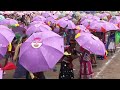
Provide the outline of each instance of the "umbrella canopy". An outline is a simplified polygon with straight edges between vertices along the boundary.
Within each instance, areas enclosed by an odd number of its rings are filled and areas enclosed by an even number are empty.
[[[45,22],[47,22],[45,23],[51,22],[52,24],[56,22],[55,18],[51,16],[52,17],[48,17]]]
[[[16,28],[12,28],[12,31],[16,34],[20,34],[22,36],[24,33],[25,35],[26,29],[22,27],[14,27]]]
[[[67,19],[68,18],[63,18],[61,19],[57,21],[56,20],[56,24],[57,24],[63,28],[67,27],[65,28],[69,29],[75,29],[76,26],[75,25],[72,21]]]
[[[98,37],[94,36],[95,35],[88,33],[84,33],[82,32],[77,34],[79,34],[79,36],[77,35],[75,36],[77,36],[76,39],[76,40],[80,46],[81,46],[92,53],[99,55],[105,55],[106,50],[104,45],[102,41],[101,40],[100,41]]]
[[[37,32],[49,31],[52,30],[49,26],[41,24],[36,24],[31,26],[27,29],[26,34],[29,36],[34,33]]]
[[[120,17],[117,16],[113,16],[109,21],[110,22],[116,24],[120,23]]]
[[[0,22],[0,25],[12,26],[13,25],[18,24],[18,21],[17,21],[13,19],[7,18],[3,20]]]
[[[0,15],[0,21],[4,20],[6,18],[2,15]]]
[[[60,36],[57,34],[53,32],[47,31],[49,32],[41,32],[32,34],[22,45],[20,49],[20,56],[19,54],[20,59],[19,61],[21,65],[29,71],[34,73],[35,72],[39,72],[48,70],[52,69],[55,65],[62,57],[64,53],[64,39]]]
[[[42,12],[42,16],[46,18],[50,16],[52,14],[48,12]]]
[[[67,20],[67,26],[68,24],[67,29],[75,29],[76,27],[74,23],[70,20]]]
[[[91,19],[86,19],[84,20],[80,23],[86,27],[90,25],[90,23],[91,23],[95,20]]]
[[[90,32],[85,26],[81,25],[77,25],[76,28],[75,32],[76,34],[80,32],[83,32],[90,33]]]
[[[10,43],[11,43],[13,39],[15,36],[16,35],[12,32],[13,31],[5,26],[1,25],[0,26],[0,58],[3,58],[1,57],[5,55],[7,51],[7,47],[9,44]]]
[[[46,18],[42,16],[36,16],[31,20],[34,21],[41,21],[45,22]]]
[[[15,35],[12,31],[12,30],[2,25],[0,25],[0,44],[7,46],[8,46],[8,44],[12,42],[12,41],[15,36]]]
[[[98,22],[91,24],[89,27],[89,28],[98,32],[106,32],[112,30],[118,30],[119,29],[115,24],[107,22]]]
[[[58,20],[57,19],[56,24],[57,24],[61,27],[64,28],[68,25],[67,24],[66,18],[62,18]],[[67,18],[67,20],[68,20],[68,19]]]
[[[32,22],[31,22],[29,26],[37,24],[46,24],[44,22],[40,21],[34,21]]]

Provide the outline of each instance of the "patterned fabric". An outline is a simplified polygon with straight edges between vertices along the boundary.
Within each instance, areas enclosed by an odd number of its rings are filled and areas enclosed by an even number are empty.
[[[91,79],[93,74],[93,71],[92,66],[90,61],[81,61],[80,64],[81,65],[80,68],[80,78],[83,79]]]
[[[59,77],[59,79],[70,79],[74,78],[74,76],[73,69],[69,67],[69,63],[67,63],[64,61],[62,61],[61,64],[60,72]]]
[[[80,61],[80,78],[83,79],[91,79],[93,74],[93,71],[91,62],[90,53],[85,51],[83,54],[83,55]]]

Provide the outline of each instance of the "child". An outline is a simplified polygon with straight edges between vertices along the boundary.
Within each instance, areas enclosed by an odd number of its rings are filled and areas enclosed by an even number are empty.
[[[92,79],[93,73],[92,64],[91,63],[90,52],[84,49],[81,51],[83,51],[82,55],[80,59],[80,79]]]

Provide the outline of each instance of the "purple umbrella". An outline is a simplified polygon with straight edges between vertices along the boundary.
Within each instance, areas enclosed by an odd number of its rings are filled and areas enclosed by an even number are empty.
[[[48,22],[55,23],[56,21],[54,17],[48,17],[45,22],[48,23]]]
[[[67,20],[67,26],[68,24],[67,29],[75,29],[76,27],[74,23],[70,20]]]
[[[103,55],[104,56],[106,51],[105,47],[102,41],[100,41],[98,37],[94,36],[94,35],[89,33],[85,33],[81,32],[79,36],[79,37],[76,38],[76,40],[80,46],[81,46],[92,53],[99,55]]]
[[[50,16],[51,14],[52,13],[45,12],[41,14],[43,15],[42,16],[46,18]]]
[[[58,26],[54,28],[53,32],[58,33],[59,33],[60,29]]]
[[[112,17],[109,21],[110,22],[116,24],[120,23],[120,17],[116,16]]]
[[[9,44],[10,43],[11,43],[13,39],[15,36],[16,35],[12,32],[13,31],[5,26],[1,25],[0,25],[0,58],[3,58],[1,56],[4,56],[5,55],[7,51],[7,47]]]
[[[100,16],[99,16],[101,19],[110,15],[109,13],[102,13],[104,14],[100,14]]]
[[[0,25],[4,25],[9,26],[14,25],[19,23],[16,21],[16,20],[8,18],[5,19],[1,21],[0,20]]]
[[[56,24],[60,24],[58,25],[64,28],[66,27],[68,29],[75,29],[76,26],[75,25],[72,21],[65,18],[63,18],[61,19],[57,21],[56,20]]]
[[[4,57],[7,51],[7,47],[5,46],[0,45],[0,60]]]
[[[12,31],[16,34],[17,33],[21,35],[25,34],[26,30],[25,28],[21,27],[14,27],[16,28],[12,28]]]
[[[12,30],[6,27],[6,28],[2,25],[0,25],[0,44],[8,46],[8,44],[12,42],[12,41],[15,36],[15,35]],[[3,27],[4,27],[4,28],[3,29]]]
[[[63,18],[62,18],[58,20],[57,19],[56,24],[59,24],[60,27],[65,28],[67,25],[67,21],[65,21],[69,19]]]
[[[28,38],[22,45],[20,49],[20,56],[19,54],[20,59],[19,61],[21,65],[29,71],[33,73],[37,72],[46,71],[52,69],[53,69],[56,64],[62,57],[64,53],[64,39],[60,36],[57,34],[53,32],[47,31],[49,32],[43,32],[35,33]]]
[[[45,26],[45,23],[41,21],[34,21],[30,23],[29,27],[36,24],[44,24]]]
[[[37,32],[50,31],[51,29],[49,26],[41,24],[36,24],[31,26],[27,29],[26,34],[29,36],[34,33]]]
[[[41,21],[45,22],[46,18],[42,16],[37,16],[33,18],[32,21]]]
[[[115,24],[108,22],[103,24],[103,28],[107,29],[105,30],[107,31],[114,30],[118,30],[119,29]]]
[[[86,27],[90,25],[90,23],[94,21],[93,19],[86,19],[80,23]]]
[[[76,34],[80,32],[83,32],[90,33],[90,32],[85,26],[81,25],[77,25],[76,27],[77,31],[76,29],[75,32]]]
[[[117,30],[119,29],[115,24],[107,22],[97,22],[91,25],[90,26],[89,28],[93,30],[93,29],[97,31],[98,32],[103,32],[102,28],[103,30],[104,28],[104,31]]]

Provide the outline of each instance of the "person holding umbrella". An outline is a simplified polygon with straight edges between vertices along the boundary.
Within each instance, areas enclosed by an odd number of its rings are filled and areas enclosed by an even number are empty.
[[[26,34],[25,36],[22,37],[20,41],[15,50],[15,53],[13,59],[15,61],[17,61],[16,65],[17,67],[14,74],[13,78],[20,79],[26,79],[29,73],[19,62],[19,56],[18,58],[19,52],[19,50],[22,44],[27,38]]]
[[[80,79],[92,79],[93,73],[92,64],[91,63],[90,52],[87,50],[81,47],[83,50],[82,56],[80,58]]]
[[[61,66],[59,75],[59,79],[73,79],[74,77],[73,68],[71,55],[70,51],[70,47],[67,47],[64,54],[63,58],[61,59],[62,61],[61,62]]]
[[[116,50],[115,43],[115,33],[111,31],[110,34],[108,41],[109,45],[108,43],[108,51],[113,55],[114,52],[115,54],[115,48]]]

